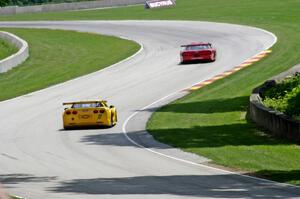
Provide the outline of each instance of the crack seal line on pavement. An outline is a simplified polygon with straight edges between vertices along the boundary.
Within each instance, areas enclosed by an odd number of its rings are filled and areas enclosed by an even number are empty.
[[[130,120],[138,114],[143,111],[158,103],[168,99],[180,93],[181,89],[180,91],[175,92],[168,95],[144,107],[138,111],[136,111],[127,118],[124,122],[122,126],[122,131],[127,140],[128,140],[133,144],[152,153],[177,161],[196,166],[203,167],[223,172],[228,174],[232,174],[252,179],[266,182],[275,184],[282,187],[293,187],[300,188],[300,186],[293,185],[289,184],[276,182],[274,181],[256,177],[233,172],[226,170],[206,165],[175,157],[161,153],[146,147],[138,143],[128,136],[127,132],[126,127]]]
[[[300,188],[300,186],[288,184],[286,183],[281,183],[266,179],[256,177],[242,174],[233,172],[226,170],[206,165],[187,160],[186,160],[161,153],[146,147],[138,143],[128,136],[127,132],[126,127],[130,120],[138,114],[148,108],[156,104],[172,97],[179,93],[179,91],[177,91],[166,96],[146,106],[130,115],[124,122],[122,126],[122,131],[127,140],[128,140],[133,144],[152,153],[177,161],[192,165],[211,169],[223,172],[223,173],[232,174],[252,179],[266,182],[274,184],[283,187],[293,187]]]
[[[123,36],[119,36],[119,38],[135,42],[139,45],[140,45],[140,49],[132,55],[109,66],[94,72],[80,76],[76,78],[68,80],[62,83],[56,84],[53,85],[43,89],[31,92],[27,94],[13,98],[1,101],[0,102],[1,103],[3,103],[14,100],[31,95],[38,94],[46,91],[49,89],[54,89],[61,86],[65,85],[71,82],[80,80],[94,75],[98,73],[102,73],[104,71],[108,70],[117,66],[135,57],[141,53],[144,49],[144,45],[140,42],[134,40]]]
[[[128,136],[127,132],[126,127],[130,120],[138,114],[143,111],[158,103],[171,98],[173,96],[175,96],[183,92],[187,93],[193,90],[194,85],[199,85],[203,83],[202,87],[215,81],[221,79],[238,71],[260,60],[272,52],[270,49],[277,41],[276,35],[268,31],[259,28],[255,28],[263,31],[273,36],[274,40],[272,44],[264,50],[260,52],[248,59],[241,63],[239,66],[233,67],[233,70],[227,71],[222,74],[217,75],[210,79],[199,82],[190,86],[187,88],[181,89],[157,100],[135,112],[128,117],[124,122],[122,126],[122,131],[127,140],[128,140],[133,144],[152,153],[177,161],[196,166],[203,167],[223,172],[228,174],[232,174],[252,179],[266,182],[274,184],[283,187],[293,187],[300,188],[300,186],[284,183],[277,182],[270,180],[256,177],[242,174],[222,169],[202,164],[187,160],[186,160],[161,153],[146,147],[138,143]]]

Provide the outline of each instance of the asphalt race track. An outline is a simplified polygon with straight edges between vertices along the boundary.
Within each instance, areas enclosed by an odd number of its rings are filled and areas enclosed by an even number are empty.
[[[275,37],[266,31],[249,27],[217,23],[172,21],[82,21],[79,22],[1,22],[0,26],[14,26],[61,29],[67,29],[106,34],[129,38],[142,44],[142,50],[132,58],[98,72],[58,85],[33,93],[0,103],[0,180],[11,194],[20,195],[30,199],[60,199],[139,198],[171,199],[188,198],[295,198],[300,197],[300,188],[247,177],[213,168],[201,164],[207,159],[186,153],[155,141],[144,131],[146,122],[149,116],[157,107],[185,94],[182,90],[192,85],[237,66],[246,59],[270,47],[275,41]],[[113,129],[94,129],[63,131],[61,114],[63,110],[62,102],[80,100],[96,99],[100,97],[117,107],[119,122]],[[196,41],[210,42],[218,49],[217,62],[179,65],[179,45]]]

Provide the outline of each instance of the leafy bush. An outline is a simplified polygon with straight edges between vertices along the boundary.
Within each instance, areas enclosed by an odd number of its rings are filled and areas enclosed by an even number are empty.
[[[263,97],[263,101],[264,105],[270,108],[277,110],[295,118],[300,119],[300,74],[298,73],[294,75],[294,76],[286,78],[285,80],[273,87],[269,88],[264,92]]]

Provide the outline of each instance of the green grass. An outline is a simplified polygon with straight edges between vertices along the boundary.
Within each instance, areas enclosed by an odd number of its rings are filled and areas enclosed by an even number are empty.
[[[3,39],[0,39],[0,60],[1,60],[17,52],[18,50],[18,48],[12,44],[11,44],[7,41]]]
[[[259,129],[250,121],[246,119],[246,114],[249,96],[252,89],[260,84],[268,78],[275,75],[300,62],[299,52],[300,38],[300,14],[295,8],[300,6],[300,2],[294,0],[280,1],[272,0],[236,1],[232,0],[222,1],[213,0],[202,5],[201,11],[205,12],[205,16],[197,17],[198,19],[245,24],[264,28],[271,31],[277,35],[279,40],[274,48],[272,54],[258,63],[235,74],[225,79],[220,80],[164,107],[154,114],[149,122],[147,127],[156,139],[187,151],[202,155],[207,157],[217,164],[242,170],[254,175],[262,176],[274,180],[300,185],[300,146],[289,142],[272,138],[266,135],[263,130]],[[214,10],[209,8],[214,6]]]
[[[171,145],[208,157],[215,163],[247,171],[254,175],[264,176],[271,179],[300,185],[300,150],[299,146],[289,142],[271,138],[265,135],[262,130],[258,129],[245,117],[248,104],[248,99],[252,89],[267,79],[283,71],[300,62],[300,27],[299,0],[209,0],[177,0],[177,6],[172,8],[151,10],[146,10],[141,6],[103,10],[50,13],[41,13],[10,16],[1,16],[0,20],[63,20],[132,19],[158,19],[181,20],[198,20],[223,22],[243,24],[264,28],[276,34],[279,40],[273,48],[273,53],[262,61],[231,76],[195,92],[161,109],[154,114],[148,125],[148,130],[158,139]]]
[[[18,21],[33,20],[90,20],[109,19],[113,20],[124,19],[164,19],[173,20],[177,19],[184,20],[203,20],[216,21],[245,23],[254,22],[255,24],[264,22],[264,21],[296,23],[297,19],[299,4],[299,0],[288,0],[284,1],[276,0],[263,0],[265,1],[257,0],[250,1],[244,0],[212,0],[208,2],[204,0],[178,0],[176,7],[149,10],[144,8],[144,6],[136,6],[108,9],[95,10],[75,11],[58,12],[38,13],[32,13],[4,16],[0,16],[0,20],[5,21],[13,21],[20,20]],[[257,15],[256,9],[259,12],[264,12],[263,15]],[[288,15],[282,15],[282,13],[286,13]]]
[[[72,31],[33,29],[7,29],[2,28],[0,29],[15,34],[28,42],[30,50],[30,57],[22,64],[6,73],[0,74],[0,100],[4,100],[44,88],[86,74],[102,69],[131,55],[139,49],[139,45],[131,41],[120,39],[115,37],[86,33],[81,33]]]

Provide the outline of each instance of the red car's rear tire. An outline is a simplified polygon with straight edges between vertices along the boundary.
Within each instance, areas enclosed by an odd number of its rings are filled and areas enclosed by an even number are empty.
[[[213,55],[211,59],[211,60],[213,63],[216,59],[216,53],[213,53]]]

